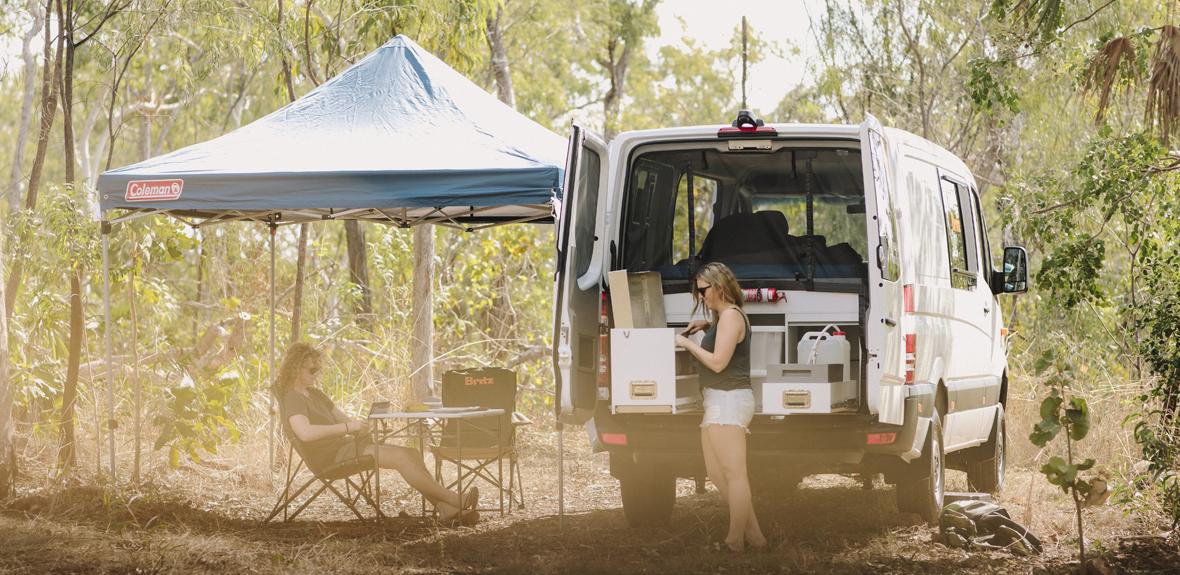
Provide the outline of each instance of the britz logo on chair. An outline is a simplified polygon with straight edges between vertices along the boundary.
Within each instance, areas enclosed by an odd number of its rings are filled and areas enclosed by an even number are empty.
[[[175,200],[181,196],[184,183],[182,179],[170,179],[166,180],[135,180],[128,182],[124,197],[125,201],[154,201]]]
[[[495,381],[492,377],[478,377],[466,376],[464,379],[464,386],[494,385]]]

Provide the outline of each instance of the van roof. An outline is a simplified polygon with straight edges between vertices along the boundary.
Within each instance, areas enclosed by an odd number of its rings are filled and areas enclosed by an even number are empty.
[[[718,130],[726,124],[662,128],[628,131],[620,133],[610,142],[610,146],[618,150],[624,150],[640,144],[655,140],[667,141],[712,139],[716,137]],[[771,123],[766,125],[777,130],[780,137],[784,135],[796,138],[830,138],[859,140],[860,125],[846,124],[819,124]],[[961,159],[941,146],[922,137],[901,129],[885,127],[886,138],[896,146],[906,145],[937,157],[946,165],[961,172],[962,176],[969,177],[971,172]]]

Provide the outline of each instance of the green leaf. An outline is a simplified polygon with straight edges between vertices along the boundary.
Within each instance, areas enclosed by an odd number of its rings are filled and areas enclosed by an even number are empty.
[[[1050,396],[1045,398],[1040,405],[1040,414],[1043,420],[1055,420],[1059,419],[1059,412],[1063,399],[1054,389]]]
[[[180,449],[175,445],[171,445],[169,452],[169,465],[173,468],[179,468]]]
[[[1090,469],[1094,466],[1096,462],[1093,458],[1088,458],[1081,463],[1076,465],[1076,469],[1079,471],[1086,471]]]
[[[1056,420],[1044,420],[1034,425],[1034,430],[1030,433],[1029,440],[1039,447],[1043,447],[1057,435],[1061,428],[1060,423]]]
[[[1069,428],[1070,438],[1078,442],[1087,436],[1090,425],[1088,406],[1084,398],[1074,397],[1070,401],[1070,407],[1065,410],[1065,420]]]
[[[1046,464],[1041,467],[1041,472],[1045,475],[1050,483],[1062,487],[1064,492],[1068,492],[1073,483],[1076,478],[1078,470],[1076,466],[1068,464],[1065,460],[1058,456],[1053,456]]]

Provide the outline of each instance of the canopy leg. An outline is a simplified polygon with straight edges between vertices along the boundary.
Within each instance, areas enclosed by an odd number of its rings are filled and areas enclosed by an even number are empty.
[[[269,280],[270,287],[269,316],[269,367],[271,390],[275,381],[275,339],[276,327],[275,323],[276,293],[275,289],[276,263],[275,240],[277,229],[277,225],[272,221],[269,232],[270,263]],[[268,473],[268,477],[272,477],[275,463],[275,401],[274,394],[268,389],[269,404],[268,459],[269,469],[272,473]]]

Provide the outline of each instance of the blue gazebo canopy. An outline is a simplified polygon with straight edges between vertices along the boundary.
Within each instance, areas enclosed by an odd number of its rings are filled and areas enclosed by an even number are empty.
[[[328,219],[359,219],[406,225],[419,223],[549,221],[562,184],[565,140],[508,107],[409,39],[399,35],[357,63],[289,105],[223,136],[101,174],[97,186],[105,218],[124,219],[147,213],[165,213],[197,225],[219,221],[250,220],[283,223]]]

